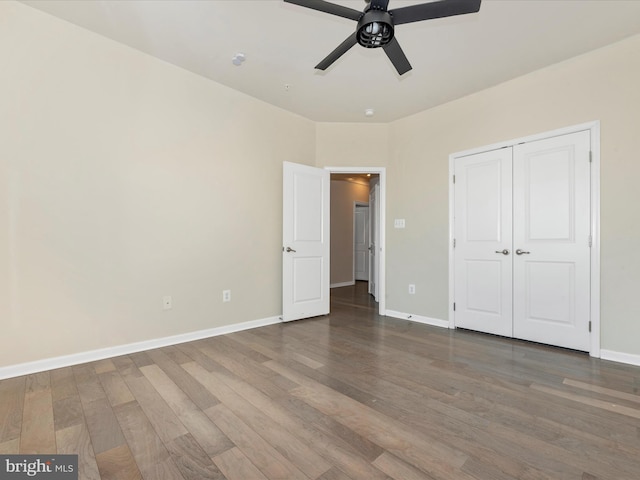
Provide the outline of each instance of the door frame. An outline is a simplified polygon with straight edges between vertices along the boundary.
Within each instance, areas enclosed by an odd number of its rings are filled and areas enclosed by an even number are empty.
[[[378,174],[380,188],[379,207],[379,224],[380,229],[379,262],[380,267],[379,274],[379,299],[378,303],[379,309],[379,315],[386,316],[386,234],[385,230],[386,220],[386,167],[342,167],[328,166],[324,169],[331,173],[342,174]]]
[[[600,358],[601,352],[600,285],[600,120],[576,125],[497,143],[455,153],[449,155],[449,286],[449,328],[454,329],[455,325],[454,252],[454,183],[455,159],[506,147],[512,147],[518,144],[535,141],[582,131],[590,131],[591,151],[591,198],[590,211],[592,247],[590,253],[591,270],[590,275],[590,297],[591,343],[589,352],[590,356]]]

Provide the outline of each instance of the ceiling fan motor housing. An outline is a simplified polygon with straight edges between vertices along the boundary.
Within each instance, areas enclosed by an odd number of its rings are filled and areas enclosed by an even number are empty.
[[[366,48],[376,48],[384,46],[392,40],[394,35],[394,28],[391,15],[386,11],[370,9],[364,13],[358,22],[357,31],[357,40],[360,45]]]

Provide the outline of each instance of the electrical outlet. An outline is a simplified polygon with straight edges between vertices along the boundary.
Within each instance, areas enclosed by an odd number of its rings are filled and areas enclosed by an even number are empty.
[[[225,302],[230,302],[231,300],[231,290],[223,290],[222,295],[222,301]]]
[[[163,296],[162,301],[162,306],[164,310],[168,310],[172,308],[172,297],[170,296]]]
[[[408,289],[409,294],[415,294],[415,284],[409,284]]]

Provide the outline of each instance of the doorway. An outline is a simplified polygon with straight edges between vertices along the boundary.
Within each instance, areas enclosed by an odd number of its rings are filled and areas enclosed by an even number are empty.
[[[282,258],[283,275],[282,318],[284,322],[328,314],[330,310],[330,251],[331,231],[330,179],[331,173],[370,174],[377,177],[373,188],[376,207],[375,214],[371,219],[376,226],[375,235],[376,244],[372,246],[370,256],[374,258],[375,276],[375,292],[378,302],[378,313],[385,316],[385,252],[386,172],[384,167],[325,167],[324,169],[290,162],[283,162],[283,235]]]
[[[351,286],[357,283],[365,285],[364,287],[378,305],[378,313],[384,316],[386,311],[384,295],[385,287],[385,237],[384,233],[386,190],[385,167],[325,167],[331,174],[332,193],[331,206],[331,288]],[[364,240],[365,234],[362,228],[366,228],[368,238]]]

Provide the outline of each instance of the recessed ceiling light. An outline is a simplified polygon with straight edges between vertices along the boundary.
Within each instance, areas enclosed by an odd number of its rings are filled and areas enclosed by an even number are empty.
[[[369,108],[365,110],[365,116],[370,117],[371,117],[375,114],[374,109],[370,108]]]
[[[241,66],[242,64],[246,59],[246,57],[244,53],[236,53],[232,58],[232,63],[236,66]]]

